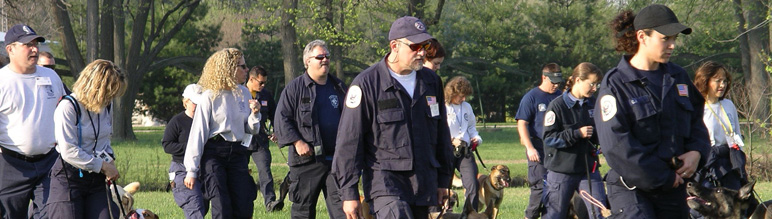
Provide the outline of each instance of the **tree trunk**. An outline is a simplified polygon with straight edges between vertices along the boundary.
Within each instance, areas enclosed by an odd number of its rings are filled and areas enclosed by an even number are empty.
[[[332,53],[331,60],[335,68],[333,74],[339,78],[343,78],[342,58],[344,54],[342,52],[342,42],[339,41],[343,38],[338,35],[342,33],[342,25],[339,26],[335,21],[335,10],[333,4],[333,0],[325,0],[323,4],[326,10],[325,15],[325,20],[329,25],[330,27],[334,28],[334,33],[328,43]],[[339,11],[341,15],[344,13],[344,9],[345,8],[341,7]],[[340,2],[340,6],[344,6],[343,5],[345,1],[341,0]],[[342,23],[343,16],[340,16],[341,21],[338,23]]]
[[[281,11],[281,20],[280,33],[282,38],[281,41],[285,80],[285,85],[287,84],[299,74],[300,70],[297,58],[299,57],[295,44],[297,40],[297,36],[295,26],[296,14],[295,16],[298,4],[298,0],[283,0],[283,7]]]
[[[408,15],[410,15],[416,17],[420,19],[425,19],[424,14],[424,9],[425,0],[409,0],[408,9]]]
[[[86,54],[87,62],[89,63],[96,59],[98,53],[99,43],[99,30],[98,32],[99,24],[99,0],[87,0],[86,19],[87,32],[86,41]]]
[[[743,76],[743,80],[746,82],[751,82],[750,60],[750,56],[748,44],[748,35],[743,33],[748,30],[745,28],[746,22],[745,18],[743,14],[742,4],[741,0],[733,0],[734,6],[735,16],[738,22],[737,27],[738,34],[745,34],[739,37],[739,45],[740,49],[739,51],[741,58],[741,64]]]
[[[113,16],[114,6],[114,0],[103,0],[101,15],[101,19],[100,24],[101,24],[100,37],[99,42],[100,42],[98,58],[108,60],[114,61],[114,38],[113,40],[114,28]]]
[[[748,32],[748,40],[750,61],[749,63],[751,74],[751,80],[747,85],[750,92],[750,98],[752,109],[751,118],[765,122],[769,115],[770,101],[767,95],[769,88],[769,75],[766,70],[765,61],[765,57],[768,57],[768,40],[767,29],[759,28]],[[764,3],[759,0],[748,0],[744,6],[746,18],[749,27],[753,27],[765,20],[768,10]]]
[[[113,4],[114,17],[113,21],[114,31],[113,35],[114,45],[114,61],[117,66],[124,68],[125,64],[125,20],[123,4],[123,0],[112,0]]]
[[[56,24],[61,30],[60,40],[73,77],[77,79],[80,72],[85,66],[85,63],[81,54],[78,48],[77,42],[73,31],[66,5],[60,0],[52,0],[49,2],[55,6],[51,7],[56,18],[54,19]]]

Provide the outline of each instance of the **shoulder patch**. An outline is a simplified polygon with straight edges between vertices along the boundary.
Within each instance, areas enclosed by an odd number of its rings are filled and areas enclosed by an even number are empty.
[[[602,119],[604,122],[609,120],[614,117],[615,113],[616,115],[617,109],[616,100],[614,96],[609,95],[605,95],[601,98],[600,103],[601,110],[602,115]]]
[[[545,104],[541,103],[543,104],[538,104],[538,111],[542,112],[545,111],[546,111],[546,104]]]
[[[551,126],[555,123],[556,117],[555,113],[553,111],[549,111],[545,114],[544,125],[546,127]]]
[[[355,85],[350,87],[347,93],[346,100],[346,106],[349,108],[355,108],[359,106],[361,102],[362,94],[361,88],[359,86]]]

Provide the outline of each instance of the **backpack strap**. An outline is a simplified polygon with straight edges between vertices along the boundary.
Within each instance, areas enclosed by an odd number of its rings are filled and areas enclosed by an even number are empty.
[[[73,106],[75,110],[76,116],[76,122],[78,134],[78,147],[82,149],[82,141],[83,143],[82,136],[81,115],[81,110],[77,100],[73,97],[70,95],[65,95],[61,98],[60,98],[59,102],[60,104],[62,100],[68,100]],[[83,174],[81,169],[77,169],[79,170],[79,177],[83,178]]]

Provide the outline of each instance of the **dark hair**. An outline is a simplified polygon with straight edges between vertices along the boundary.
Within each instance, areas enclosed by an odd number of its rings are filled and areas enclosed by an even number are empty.
[[[566,91],[570,90],[574,84],[575,79],[578,78],[582,80],[586,80],[590,75],[595,75],[599,78],[603,78],[603,74],[600,68],[593,64],[588,62],[582,62],[573,69],[572,74],[569,79],[566,83]]]
[[[561,70],[560,66],[556,63],[547,63],[549,64],[545,64],[542,69],[542,73],[547,72],[552,73],[556,73],[561,72]]]
[[[429,48],[426,50],[425,61],[429,61],[433,60],[437,58],[442,58],[446,56],[445,51],[441,44],[435,39],[431,39]]]
[[[52,59],[54,58],[52,54],[46,51],[42,51],[38,52],[39,57],[40,56],[44,56],[48,58]]]
[[[724,65],[716,62],[711,61],[707,61],[700,66],[697,70],[695,74],[694,83],[700,93],[705,97],[707,97],[709,86],[709,80],[714,77],[723,74],[726,78],[726,82],[725,91],[721,97],[719,97],[719,100],[723,100],[726,95],[731,87],[732,78],[729,72]]]
[[[445,103],[449,103],[454,97],[464,95],[462,96],[467,96],[472,94],[473,92],[471,84],[464,76],[457,76],[449,80],[446,85],[444,89],[445,99]]]
[[[266,71],[262,66],[258,65],[251,68],[248,74],[248,77],[256,77],[259,75],[265,77],[269,76],[268,75]]]
[[[610,23],[610,26],[613,31],[613,36],[612,36],[615,40],[615,51],[625,52],[629,54],[634,54],[637,52],[639,44],[636,38],[636,32],[634,25],[635,15],[633,11],[629,10],[624,10],[617,15]],[[646,35],[650,35],[652,33],[652,29],[642,29]]]

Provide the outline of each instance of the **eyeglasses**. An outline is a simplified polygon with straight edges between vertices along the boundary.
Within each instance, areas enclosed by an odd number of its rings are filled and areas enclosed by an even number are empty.
[[[248,69],[246,65],[247,64],[241,64],[237,66],[240,67],[242,69],[247,70]]]
[[[330,58],[329,54],[321,54],[314,57],[314,58],[321,61],[322,60],[326,59],[325,58],[329,60]]]
[[[263,81],[260,80],[255,77],[251,77],[251,79],[255,79],[253,80],[257,81],[258,85],[265,85],[267,82],[267,80]]]
[[[588,84],[592,87],[598,88],[600,84],[600,82],[596,82],[594,83],[593,83]]]
[[[420,44],[416,43],[417,44],[410,44],[402,41],[396,40],[399,42],[403,44],[408,46],[412,51],[417,51],[420,49],[428,50],[431,44],[430,41],[428,41],[424,43]]]
[[[34,41],[31,41],[27,43],[15,42],[16,45],[22,45],[28,47],[37,47],[38,45],[38,41],[36,40],[32,40]]]

